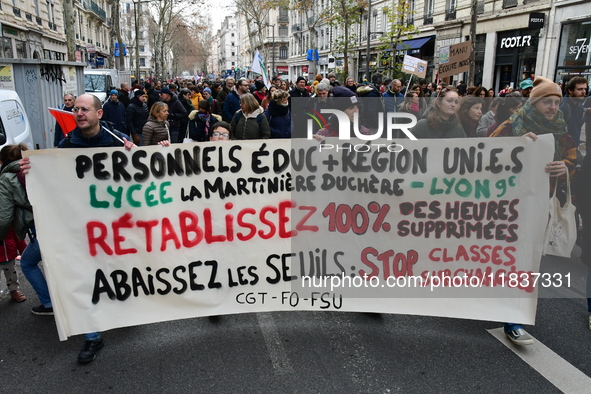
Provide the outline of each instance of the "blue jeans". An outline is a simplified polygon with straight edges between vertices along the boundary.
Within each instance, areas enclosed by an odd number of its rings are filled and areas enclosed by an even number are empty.
[[[39,244],[36,238],[34,237],[27,246],[21,257],[21,267],[23,273],[34,289],[44,307],[48,308],[52,307],[50,296],[46,280],[39,266],[41,259]]]
[[[51,309],[52,305],[46,280],[39,266],[41,259],[39,244],[37,239],[34,236],[31,241],[27,246],[21,257],[21,268],[25,276],[32,286],[44,307]],[[98,332],[94,332],[85,334],[85,340],[96,340],[101,338],[101,334]]]

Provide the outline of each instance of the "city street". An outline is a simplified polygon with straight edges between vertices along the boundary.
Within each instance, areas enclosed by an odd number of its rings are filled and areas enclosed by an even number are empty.
[[[84,340],[80,335],[60,343],[53,317],[34,316],[29,309],[38,304],[37,297],[20,272],[21,288],[30,299],[21,304],[10,302],[6,296],[0,301],[0,324],[3,334],[0,340],[0,371],[2,378],[2,392],[154,392],[339,392],[343,393],[366,392],[376,393],[405,392],[487,392],[588,393],[591,389],[591,339],[584,296],[585,271],[578,259],[581,250],[576,246],[571,259],[545,257],[542,263],[542,272],[572,272],[571,288],[546,289],[539,301],[536,326],[527,326],[526,330],[537,339],[530,347],[516,348],[505,340],[500,323],[419,316],[324,312],[261,313],[192,319],[118,329],[104,333],[105,346],[94,363],[83,366],[77,364],[76,358]]]

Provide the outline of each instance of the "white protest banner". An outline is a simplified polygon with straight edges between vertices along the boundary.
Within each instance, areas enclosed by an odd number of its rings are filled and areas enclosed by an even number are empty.
[[[420,78],[425,78],[427,70],[428,62],[405,54],[402,67],[402,72],[403,72],[418,76]]]
[[[553,137],[543,135],[536,142],[523,138],[505,138],[404,141],[404,149],[385,140],[341,142],[329,137],[323,145],[307,140],[274,140],[191,144],[135,148],[128,152],[119,148],[71,149],[28,151],[32,166],[27,182],[60,338],[98,330],[199,316],[268,311],[313,310],[383,312],[534,323],[537,291],[529,280],[538,271],[548,210],[548,178],[543,166],[553,157]],[[511,283],[511,273],[520,276]]]

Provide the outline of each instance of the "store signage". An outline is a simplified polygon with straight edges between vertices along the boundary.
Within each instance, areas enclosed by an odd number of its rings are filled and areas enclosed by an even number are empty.
[[[544,27],[545,18],[545,14],[543,13],[530,13],[529,18],[529,23],[528,27],[531,29],[542,28]]]
[[[302,73],[308,73],[308,66],[302,66]]]
[[[502,38],[500,44],[500,48],[509,48],[520,47],[531,46],[532,35],[525,35],[523,36],[519,36]]]
[[[586,54],[590,52],[591,52],[591,43],[587,45],[587,38],[580,38],[575,41],[577,45],[570,46],[569,50],[569,54],[572,55],[576,54],[575,60],[578,60],[581,54]]]

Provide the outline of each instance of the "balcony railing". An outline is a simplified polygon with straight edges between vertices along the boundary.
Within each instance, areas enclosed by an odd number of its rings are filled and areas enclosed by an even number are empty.
[[[19,8],[15,7],[13,7],[13,12],[15,16],[20,17],[21,17],[21,10]]]
[[[507,8],[516,7],[518,4],[518,0],[503,0],[502,8],[504,9]]]
[[[25,13],[25,16],[27,20],[32,22],[32,15],[29,13]]]
[[[287,15],[280,15],[279,17],[278,15],[277,22],[282,23],[287,23],[289,22],[288,17]]]
[[[413,16],[409,16],[407,19],[406,23],[408,27],[409,26],[414,25],[414,18]]]
[[[423,23],[425,25],[432,24],[433,22],[433,16],[432,14],[429,14],[425,15]]]
[[[106,12],[93,1],[85,0],[83,3],[85,11],[86,10],[87,10],[91,11],[101,18],[105,21],[106,21]]]
[[[48,26],[51,30],[56,31],[57,29],[57,25],[55,23],[49,22],[48,21]]]
[[[450,9],[446,10],[445,20],[447,21],[451,20],[455,20],[456,18],[456,12],[455,7],[454,9]]]

